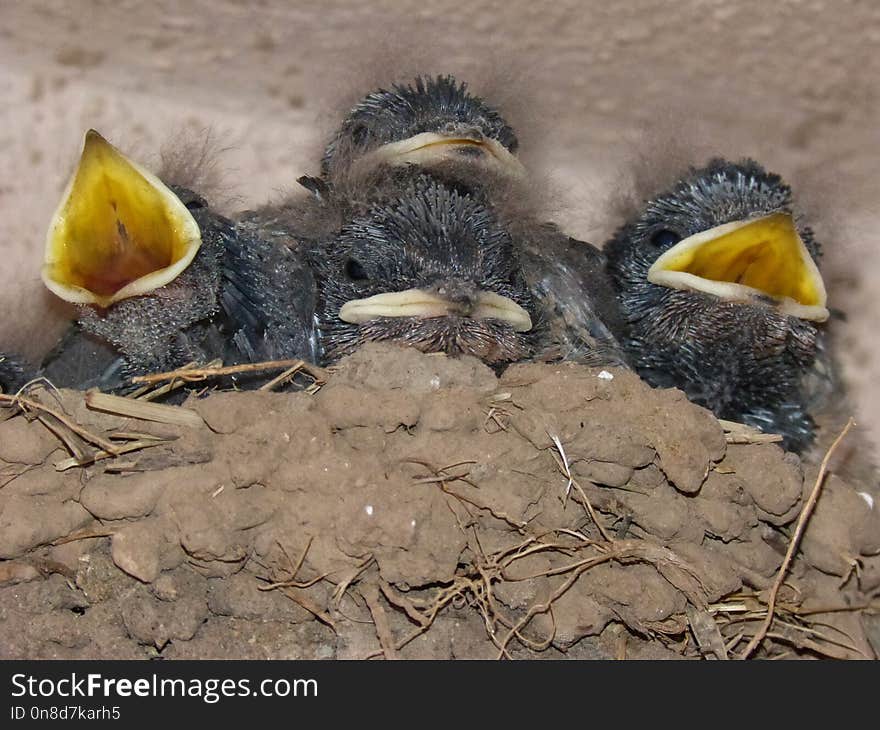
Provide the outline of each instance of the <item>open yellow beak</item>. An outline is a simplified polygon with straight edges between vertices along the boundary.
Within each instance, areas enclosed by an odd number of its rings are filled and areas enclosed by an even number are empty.
[[[775,213],[756,219],[728,223],[686,238],[667,251],[656,260],[648,272],[648,281],[671,288],[709,293],[728,301],[770,304],[785,314],[812,321],[825,321],[829,316],[825,286],[817,267],[799,234],[791,215]]]
[[[484,291],[479,292],[474,302],[468,307],[448,300],[431,292],[418,289],[411,289],[406,291],[385,293],[361,299],[348,301],[340,308],[339,317],[345,322],[360,324],[379,318],[413,317],[421,319],[454,315],[478,319],[493,319],[505,322],[518,332],[526,332],[532,329],[532,323],[529,313],[509,298],[492,292]]]
[[[86,133],[80,162],[53,217],[47,234],[42,278],[48,288],[64,300],[79,304],[94,304],[105,307],[123,299],[148,293],[172,281],[191,263],[201,244],[200,230],[194,218],[173,192],[152,174],[123,155],[93,129]]]
[[[462,159],[463,148],[471,148],[476,154],[472,161],[478,161],[507,175],[515,177],[525,177],[525,169],[522,164],[504,145],[493,139],[473,139],[465,137],[452,137],[432,132],[424,132],[404,140],[386,144],[365,156],[364,160],[383,162],[397,166],[411,164],[427,167],[451,159]]]

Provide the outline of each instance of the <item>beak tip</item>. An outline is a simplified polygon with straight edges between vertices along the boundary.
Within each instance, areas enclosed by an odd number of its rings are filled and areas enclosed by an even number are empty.
[[[96,129],[91,128],[85,133],[83,145],[83,152],[95,149],[106,148],[113,148],[103,135],[101,135]]]
[[[340,308],[338,316],[341,320],[348,323],[353,324],[359,323],[352,317],[352,313],[353,307],[352,302],[347,302]]]

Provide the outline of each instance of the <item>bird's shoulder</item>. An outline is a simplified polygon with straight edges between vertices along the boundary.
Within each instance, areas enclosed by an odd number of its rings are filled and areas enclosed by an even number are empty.
[[[534,297],[537,299],[553,333],[552,338],[561,349],[562,357],[592,364],[622,365],[625,361],[614,333],[615,326],[620,317],[616,296],[605,272],[605,258],[603,253],[590,243],[568,236],[552,223],[535,226],[517,236],[519,252],[524,274]]]

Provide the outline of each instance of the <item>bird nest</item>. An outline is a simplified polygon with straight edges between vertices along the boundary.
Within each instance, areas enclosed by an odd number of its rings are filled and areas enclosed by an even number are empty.
[[[880,581],[880,520],[868,493],[783,451],[766,436],[720,422],[673,390],[652,390],[629,371],[593,369],[575,364],[520,364],[498,376],[478,362],[371,344],[326,372],[279,366],[288,377],[305,377],[310,387],[294,392],[218,392],[192,392],[181,407],[145,402],[157,387],[128,400],[34,386],[0,404],[0,617],[4,619],[2,658],[372,658],[601,658],[874,657],[876,594]]]

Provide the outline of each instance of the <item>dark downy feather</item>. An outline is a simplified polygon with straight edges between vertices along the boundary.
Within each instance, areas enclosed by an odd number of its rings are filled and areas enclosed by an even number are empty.
[[[0,391],[6,394],[15,393],[28,379],[28,375],[34,371],[27,363],[12,355],[0,352]]]
[[[385,187],[386,198],[371,205],[350,219],[332,238],[318,242],[309,255],[317,277],[319,293],[317,319],[324,359],[333,360],[370,340],[394,340],[431,352],[474,355],[492,364],[524,359],[534,352],[543,330],[537,325],[528,333],[517,333],[501,322],[454,317],[381,319],[359,325],[343,322],[337,315],[344,302],[386,292],[444,287],[459,290],[465,298],[478,290],[491,291],[511,299],[531,313],[534,325],[539,316],[528,291],[510,235],[499,223],[491,208],[473,196],[450,187],[424,174]],[[356,279],[346,272],[356,260],[359,274]]]
[[[618,334],[632,364],[647,381],[656,386],[682,388],[690,399],[714,411],[719,417],[746,423],[766,431],[783,434],[787,448],[802,451],[813,441],[814,425],[808,410],[808,379],[822,345],[823,331],[813,323],[782,314],[770,307],[722,300],[705,293],[676,290],[651,284],[646,273],[655,260],[678,240],[728,222],[780,212],[792,212],[791,191],[777,175],[770,174],[752,160],[736,164],[714,159],[705,168],[694,170],[670,190],[650,200],[636,218],[619,229],[605,248],[611,275],[619,294],[624,320]],[[799,225],[800,236],[816,261],[821,251],[809,228]]]
[[[475,134],[496,140],[512,153],[516,152],[518,141],[512,129],[496,110],[479,97],[470,94],[466,83],[458,83],[452,76],[418,77],[409,85],[393,84],[390,89],[379,89],[367,95],[352,109],[325,150],[322,162],[322,174],[330,180],[347,173],[357,158],[388,143],[400,141],[424,132],[431,132],[461,135]]]

